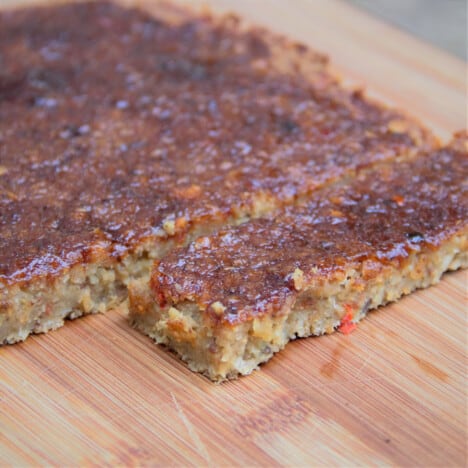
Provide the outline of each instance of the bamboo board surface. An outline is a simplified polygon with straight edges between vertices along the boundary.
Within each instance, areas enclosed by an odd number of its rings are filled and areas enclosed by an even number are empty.
[[[350,336],[336,335],[295,341],[252,376],[218,386],[187,370],[177,359],[128,326],[121,311],[79,319],[52,333],[29,338],[24,344],[0,347],[0,465],[27,465],[143,465],[358,465],[367,464],[467,466],[467,272],[447,274],[440,284],[370,314]],[[445,140],[452,131],[466,127],[465,64],[336,0],[212,0],[217,9],[231,9],[330,55],[337,70],[353,85],[365,85],[369,93],[408,110],[432,127]]]

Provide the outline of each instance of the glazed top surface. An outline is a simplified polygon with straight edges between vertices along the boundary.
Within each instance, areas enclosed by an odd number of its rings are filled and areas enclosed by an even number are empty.
[[[261,30],[242,31],[233,18],[222,21],[194,17],[179,24],[170,24],[137,10],[128,10],[106,2],[0,12],[0,279],[5,283],[34,278],[38,274],[52,274],[73,263],[86,261],[91,246],[100,244],[117,255],[133,247],[147,237],[173,235],[173,229],[161,229],[168,219],[175,222],[180,235],[198,224],[235,215],[237,208],[249,206],[256,195],[267,194],[279,206],[341,175],[383,159],[411,152],[428,136],[397,113],[370,103],[360,93],[343,91],[327,73],[325,58],[302,47],[271,39]],[[273,49],[284,50],[283,56],[304,55],[314,71],[305,76],[292,63],[290,74],[272,67]]]
[[[151,283],[155,298],[163,306],[188,301],[196,302],[213,320],[224,323],[237,323],[265,314],[273,314],[289,303],[304,286],[317,288],[333,278],[345,279],[347,269],[356,268],[365,280],[378,275],[384,265],[401,266],[410,253],[424,248],[435,249],[453,234],[465,229],[468,221],[468,152],[462,147],[457,150],[452,147],[397,165],[387,165],[360,175],[350,183],[318,190],[304,206],[286,208],[275,217],[254,220],[234,228],[229,228],[211,236],[201,237],[184,249],[172,252],[154,267]],[[217,306],[217,314],[212,308],[217,301],[226,309]]]

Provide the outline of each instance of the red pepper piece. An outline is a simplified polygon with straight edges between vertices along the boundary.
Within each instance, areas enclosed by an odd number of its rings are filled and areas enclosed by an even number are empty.
[[[341,320],[340,324],[338,327],[338,331],[344,334],[348,334],[352,332],[357,326],[356,324],[352,322],[353,316],[352,312],[349,311],[350,307],[346,304],[345,308],[348,312],[345,315]]]

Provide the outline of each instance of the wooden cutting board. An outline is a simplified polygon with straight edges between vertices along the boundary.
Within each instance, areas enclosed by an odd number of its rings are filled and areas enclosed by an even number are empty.
[[[107,465],[356,465],[369,464],[467,466],[467,273],[459,272],[446,275],[440,284],[373,313],[351,334],[297,340],[251,376],[218,386],[187,370],[177,359],[128,326],[121,311],[79,319],[50,334],[29,338],[25,343],[0,348],[0,464]],[[353,85],[365,85],[369,93],[408,110],[432,127],[445,140],[452,131],[466,127],[465,64],[380,22],[337,0],[212,0],[216,8],[236,10],[257,23],[264,24],[329,54],[337,70]]]

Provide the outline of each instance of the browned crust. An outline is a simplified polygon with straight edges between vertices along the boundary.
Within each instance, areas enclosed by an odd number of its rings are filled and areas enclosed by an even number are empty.
[[[180,244],[203,226],[238,222],[290,203],[321,186],[380,160],[411,156],[419,147],[435,143],[430,135],[397,112],[369,103],[360,93],[344,92],[327,72],[324,57],[302,48],[264,39],[265,32],[239,30],[235,19],[218,22],[208,18],[196,18],[179,25],[168,25],[140,11],[99,3],[0,12],[0,48],[2,56],[0,79],[0,158],[2,162],[0,181],[0,281],[6,285],[25,284],[38,278],[55,278],[76,264],[93,263],[97,251],[114,263],[152,243],[163,243],[170,238]],[[293,62],[270,68],[276,49],[287,50]],[[307,70],[307,77],[294,65],[302,62]]]
[[[155,264],[150,284],[138,281],[130,285],[130,321],[137,328],[178,355],[192,370],[203,373],[213,381],[219,382],[250,373],[294,338],[333,332],[337,328],[346,334],[371,310],[421,288],[437,283],[444,272],[468,266],[468,137],[460,133],[449,147],[397,164],[384,164],[353,179],[319,191],[301,206],[288,207],[277,213],[198,239],[184,249],[176,249]]]
[[[176,307],[187,302],[196,304],[201,314],[215,326],[223,327],[252,320],[257,317],[274,315],[280,311],[304,289],[325,287],[329,282],[344,281],[349,268],[359,269],[363,289],[366,282],[373,280],[388,264],[398,269],[409,255],[422,249],[435,250],[455,234],[466,240],[458,246],[463,252],[468,249],[466,241],[468,216],[468,154],[465,146],[468,139],[461,135],[450,147],[398,164],[382,165],[347,182],[318,191],[302,206],[289,207],[262,219],[253,220],[240,226],[222,230],[214,235],[199,238],[187,247],[173,251],[155,265],[151,280],[154,297],[160,308]]]
[[[130,320],[133,325],[159,343],[165,345],[187,363],[191,370],[203,373],[213,381],[220,382],[250,373],[284,347],[289,341],[299,337],[331,333],[337,329],[348,334],[370,310],[392,301],[419,288],[427,287],[438,282],[444,271],[468,266],[467,229],[443,239],[437,248],[422,246],[420,250],[411,252],[397,264],[380,264],[379,272],[365,279],[364,267],[349,262],[344,275],[329,278],[323,284],[317,285],[309,281],[301,282],[301,290],[290,296],[281,309],[271,314],[252,316],[250,321],[214,325],[194,302],[182,302],[168,309],[159,308],[147,283],[132,283],[130,287]],[[223,307],[219,302],[215,308],[221,311]]]

